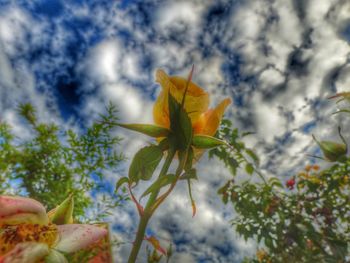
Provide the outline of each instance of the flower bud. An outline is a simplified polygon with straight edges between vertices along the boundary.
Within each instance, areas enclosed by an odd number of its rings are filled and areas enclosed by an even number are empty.
[[[74,202],[73,195],[71,195],[66,199],[58,206],[52,210],[48,213],[48,216],[51,222],[58,225],[67,224],[72,224],[73,222],[73,216]]]
[[[327,161],[334,162],[338,161],[347,154],[347,145],[344,143],[338,143],[330,141],[318,141],[313,134],[313,138],[317,143],[321,149],[323,153],[324,157]]]

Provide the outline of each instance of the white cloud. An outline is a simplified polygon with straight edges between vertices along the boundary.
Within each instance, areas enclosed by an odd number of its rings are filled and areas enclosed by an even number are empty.
[[[283,83],[285,79],[282,73],[279,71],[271,67],[264,70],[263,70],[259,77],[259,89],[266,91],[272,91],[274,87],[278,85]]]
[[[312,145],[311,136],[301,131],[304,125],[319,118],[314,130],[320,130],[324,127],[334,125],[329,115],[336,110],[334,104],[325,102],[326,97],[331,94],[331,86],[325,86],[326,77],[337,67],[342,67],[335,82],[339,91],[345,89],[347,67],[345,65],[350,48],[347,42],[339,36],[339,32],[347,21],[346,12],[349,8],[349,4],[345,1],[331,1],[325,2],[311,1],[304,6],[305,17],[302,22],[298,16],[292,1],[276,1],[272,3],[265,1],[248,1],[237,10],[233,20],[232,26],[236,35],[232,35],[232,44],[243,56],[244,61],[243,72],[247,74],[258,73],[258,87],[249,100],[254,115],[258,138],[265,143],[258,147],[258,152],[267,152],[261,149],[261,146],[279,149],[277,138],[282,137],[288,132],[292,132],[290,137],[285,144],[282,157],[270,153],[268,158],[264,158],[266,162],[272,159],[278,160],[273,164],[287,170],[303,162],[305,154],[298,154],[298,150],[304,149]],[[312,104],[321,96],[322,103],[316,109]],[[295,50],[299,52],[298,57],[293,58],[292,55]],[[323,133],[335,132],[326,128]]]
[[[89,101],[95,101],[98,96],[97,103],[103,102],[105,105],[110,101],[117,106],[121,120],[127,122],[139,122],[148,123],[152,122],[152,102],[148,99],[141,95],[140,91],[129,82],[122,77],[126,76],[133,80],[139,80],[139,76],[135,70],[138,67],[137,58],[134,54],[130,54],[123,52],[121,44],[116,40],[107,40],[94,47],[90,52],[84,62],[79,67],[79,71],[83,72],[87,77],[87,82],[93,82],[97,90],[96,95],[92,97],[88,96],[86,100],[85,104],[89,109],[94,110],[94,108],[87,106],[94,102]],[[89,86],[85,86],[88,88],[87,93],[89,90]]]
[[[281,110],[278,107],[282,105],[275,104],[271,104],[263,102],[261,96],[257,94],[253,99],[254,110],[255,118],[255,122],[258,128],[258,136],[262,136],[262,137],[266,142],[271,143],[273,142],[275,136],[280,136],[286,132],[286,121],[281,114]]]
[[[0,45],[0,68],[1,66],[0,76],[1,86],[4,86],[8,88],[15,88],[15,79],[13,70],[9,61],[8,57],[5,53],[3,49],[2,45]],[[0,44],[2,43],[1,41]]]
[[[7,8],[6,12],[2,12],[2,15],[0,19],[0,37],[4,45],[6,52],[12,55],[16,53],[18,45],[25,41],[25,33],[30,29],[29,25],[34,23],[27,13],[23,11],[19,8]]]
[[[157,15],[156,19],[159,23],[157,24],[161,27],[172,26],[177,23],[181,23],[181,20],[187,24],[198,24],[200,18],[196,13],[203,9],[201,5],[197,5],[197,6],[193,3],[189,1],[188,2],[184,1],[180,1],[175,3],[173,2],[166,5],[161,6],[157,11]]]
[[[348,65],[343,68],[343,69],[340,73],[340,74],[336,83],[336,85],[338,89],[337,91],[339,92],[348,91],[350,86],[350,66]]]

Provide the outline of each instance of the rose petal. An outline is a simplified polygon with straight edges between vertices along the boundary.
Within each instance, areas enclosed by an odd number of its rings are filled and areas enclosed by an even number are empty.
[[[107,234],[107,230],[103,228],[91,225],[81,224],[70,224],[66,225],[59,225],[58,228],[60,238],[58,242],[55,247],[57,250],[68,253],[74,252],[80,249],[87,247],[98,240],[103,237]]]
[[[48,224],[48,219],[44,206],[39,202],[34,199],[16,196],[6,196],[2,195],[4,196],[0,196],[0,225],[5,224],[13,225],[23,223],[27,223]]]
[[[156,75],[156,81],[161,84],[162,90],[157,99],[155,103],[153,111],[154,119],[155,123],[162,126],[169,128],[168,95],[168,91],[179,102],[181,102],[185,91],[187,80],[183,78],[175,76],[169,76],[162,70],[157,70]],[[190,118],[193,124],[198,119],[200,115],[208,109],[209,103],[209,94],[202,89],[194,83],[190,81],[186,96],[184,107]]]
[[[26,242],[24,243],[20,243],[16,245],[13,249],[2,257],[0,257],[0,263],[35,263],[39,261],[49,254],[49,248],[46,244],[33,242]]]
[[[201,115],[196,123],[193,124],[194,135],[195,134],[200,134],[205,135],[214,136],[219,126],[224,113],[227,107],[231,102],[231,99],[227,98],[226,97],[215,109],[211,109]],[[197,162],[200,159],[205,151],[201,149],[194,149],[194,158]]]
[[[194,134],[201,134],[213,136],[216,132],[220,124],[221,120],[226,108],[231,102],[232,101],[228,98],[222,101],[215,109],[211,109],[206,112],[200,116],[199,120],[193,125],[194,130]]]

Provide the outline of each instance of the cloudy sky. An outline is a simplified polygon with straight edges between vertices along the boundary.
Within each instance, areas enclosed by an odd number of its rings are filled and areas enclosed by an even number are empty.
[[[234,100],[227,115],[239,129],[257,132],[247,142],[262,158],[262,169],[266,174],[280,176],[285,180],[297,167],[303,167],[308,161],[305,155],[316,151],[311,134],[323,139],[336,139],[336,125],[342,124],[342,116],[330,116],[338,107],[326,98],[332,94],[350,88],[350,2],[346,0],[234,0],[223,1],[197,0],[175,1],[149,0],[145,1],[127,0],[114,1],[110,0],[0,0],[0,118],[11,124],[15,132],[24,137],[27,131],[14,112],[19,102],[31,102],[37,109],[41,120],[49,120],[65,126],[84,126],[101,113],[110,100],[118,106],[121,119],[126,122],[152,122],[152,104],[160,90],[154,79],[155,69],[162,68],[170,74],[186,76],[192,64],[195,64],[194,81],[210,92],[212,106],[228,95]],[[238,239],[228,222],[233,215],[231,207],[222,205],[216,193],[217,187],[230,176],[216,161],[207,162],[205,158],[199,166],[200,179],[193,189],[198,208],[198,215],[193,220],[185,187],[180,186],[151,222],[150,230],[156,230],[158,236],[175,243],[176,251],[173,262],[240,262],[243,256],[254,252],[254,244]],[[137,216],[134,208],[131,204],[118,210],[110,220],[120,238],[127,242],[131,241]],[[126,154],[130,159],[138,148],[146,143],[146,138],[119,131],[124,137],[123,146]],[[130,243],[115,250],[115,261],[124,262],[130,248]],[[109,178],[114,182],[122,174]]]

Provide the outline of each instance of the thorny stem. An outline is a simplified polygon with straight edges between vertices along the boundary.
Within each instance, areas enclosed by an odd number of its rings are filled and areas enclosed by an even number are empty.
[[[156,200],[159,193],[159,190],[152,192],[150,197],[149,198],[143,213],[141,214],[140,215],[140,221],[138,227],[137,232],[130,255],[129,256],[128,263],[135,263],[140,249],[145,236],[145,234],[148,222],[152,215],[152,208],[155,201]],[[174,149],[170,148],[167,156],[159,175],[159,177],[165,176],[169,168],[174,157],[176,152]]]

